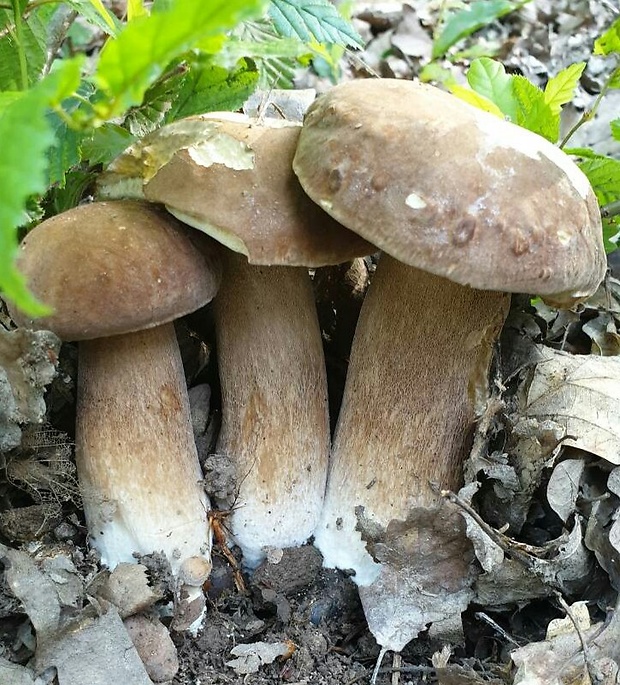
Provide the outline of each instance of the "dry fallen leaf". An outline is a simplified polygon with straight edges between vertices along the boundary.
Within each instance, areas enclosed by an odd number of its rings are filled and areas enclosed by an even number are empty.
[[[564,443],[592,453],[614,464],[620,464],[620,357],[601,357],[590,355],[573,355],[541,346],[536,346],[540,359],[537,365],[527,393],[523,414],[540,420],[551,419],[562,426],[569,437]]]

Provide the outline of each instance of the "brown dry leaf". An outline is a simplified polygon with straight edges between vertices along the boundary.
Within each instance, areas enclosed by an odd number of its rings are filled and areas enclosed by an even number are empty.
[[[540,421],[550,419],[561,425],[569,438],[564,443],[592,453],[614,464],[620,464],[620,357],[601,357],[590,355],[572,355],[542,346],[535,346],[540,358],[529,387],[523,412],[525,416],[536,418]]]
[[[579,637],[575,629],[544,641],[527,645],[512,652],[511,657],[518,669],[514,679],[514,685],[591,685],[593,679],[600,685],[616,685],[619,674],[620,644],[618,633],[620,626],[620,616],[615,611],[608,624],[598,624],[581,631],[588,652],[584,655]]]
[[[359,586],[359,592],[369,627],[379,643],[398,652],[431,623],[439,622],[457,615],[464,611],[473,595],[472,585],[476,575],[473,549],[464,532],[464,523],[459,512],[448,502],[440,501],[435,508],[413,508],[406,521],[392,520],[385,529],[365,518],[361,506],[357,512],[358,525],[369,552],[382,568],[376,580],[368,586]]]
[[[8,331],[0,326],[0,452],[11,450],[19,445],[21,437],[20,423],[41,423],[45,414],[44,389],[52,380],[56,374],[56,366],[61,341],[49,331],[30,331],[22,329]]]

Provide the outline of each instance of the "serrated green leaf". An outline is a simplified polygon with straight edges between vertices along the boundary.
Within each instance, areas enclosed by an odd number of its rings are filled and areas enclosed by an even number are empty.
[[[432,54],[433,59],[437,59],[444,55],[454,44],[495,20],[513,11],[524,4],[524,2],[511,2],[507,0],[477,0],[468,5],[467,9],[459,10],[451,14],[434,40]]]
[[[598,55],[608,55],[614,53],[620,53],[620,18],[613,22],[613,23],[608,30],[603,33],[599,38],[597,38],[594,44],[593,54]]]
[[[256,88],[258,81],[258,72],[253,64],[246,60],[242,60],[235,69],[229,70],[214,64],[198,65],[193,65],[184,76],[183,80],[170,109],[165,118],[166,124],[180,118],[196,114],[217,111],[232,111],[239,109]]]
[[[345,20],[328,0],[272,0],[268,10],[276,31],[283,37],[296,37],[304,43],[309,43],[313,41],[361,48],[364,44],[362,39],[349,22]]]
[[[524,77],[520,76],[512,76],[513,91],[517,105],[516,123],[544,137],[552,143],[557,143],[559,137],[560,123],[560,115],[554,113],[546,101],[543,91]]]
[[[601,206],[620,199],[620,161],[612,158],[601,155],[594,155],[589,158],[583,160],[577,164],[585,174],[590,182],[596,195],[598,201]]]
[[[608,84],[608,88],[613,89],[620,89],[620,68],[616,67],[610,76]]]
[[[17,252],[17,229],[24,219],[26,203],[29,197],[46,191],[47,171],[47,151],[54,142],[53,130],[48,117],[49,106],[69,96],[79,85],[81,60],[66,60],[52,73],[43,79],[38,84],[5,107],[0,114],[0,187],[0,288],[5,296],[30,315],[43,315],[49,310],[34,298],[28,291],[23,277],[13,262]]]
[[[122,114],[130,107],[140,104],[147,89],[161,75],[168,64],[191,48],[199,41],[220,35],[242,20],[259,14],[264,6],[264,0],[212,0],[201,2],[194,0],[177,0],[168,8],[137,19],[126,26],[116,39],[110,39],[103,48],[94,80],[106,98],[98,104],[99,115],[106,120]]]
[[[553,113],[559,115],[563,105],[571,101],[580,78],[586,65],[585,61],[572,64],[558,73],[556,76],[549,79],[544,90],[544,98]]]
[[[602,219],[603,236],[603,240],[606,253],[610,253],[618,249],[618,238],[620,230],[620,222],[619,217],[606,218]]]
[[[65,183],[65,177],[67,172],[81,161],[81,148],[82,134],[79,132],[69,127],[67,123],[54,114],[49,116],[54,135],[54,142],[48,151],[48,179],[45,185],[49,186],[57,184],[62,187]]]
[[[47,6],[32,14],[26,19],[22,21],[22,40],[19,48],[16,33],[12,30],[0,40],[0,90],[13,90],[22,88],[20,71],[19,50],[23,51],[26,62],[28,78],[30,83],[34,83],[40,78],[46,58],[47,23],[52,12],[51,8]],[[4,14],[9,16],[8,23],[12,24],[12,16],[4,10],[0,10]]]
[[[121,22],[110,12],[105,7],[100,0],[66,0],[67,4],[87,20],[88,23],[99,28],[107,35],[116,36],[121,27]]]
[[[83,159],[87,161],[92,165],[103,164],[104,166],[108,164],[135,141],[135,137],[126,129],[114,123],[107,123],[96,129],[90,137],[83,140],[82,145],[82,153]]]
[[[475,91],[455,83],[450,85],[450,91],[460,99],[482,110],[493,114],[503,119],[503,113],[496,104],[484,96]]]
[[[132,21],[139,17],[146,16],[148,13],[144,5],[143,0],[128,0],[127,5],[127,17],[128,21]]]
[[[516,122],[518,103],[513,92],[512,77],[506,74],[504,66],[500,62],[487,58],[480,58],[473,61],[467,73],[467,81],[472,89],[496,105],[504,116],[508,116],[511,122]]]

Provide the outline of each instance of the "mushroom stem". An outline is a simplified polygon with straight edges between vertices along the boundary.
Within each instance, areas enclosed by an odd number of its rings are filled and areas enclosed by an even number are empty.
[[[138,332],[80,342],[76,438],[76,457],[87,523],[93,544],[101,553],[102,561],[110,567],[134,559],[134,555],[164,551],[176,576],[184,561],[195,556],[209,560],[210,533],[207,521],[208,500],[200,484],[201,473],[192,431],[184,374],[173,323]]]
[[[235,461],[239,492],[232,516],[232,531],[248,566],[255,567],[264,557],[266,547],[283,548],[303,544],[312,533],[319,519],[324,494],[329,448],[329,432],[326,377],[321,337],[309,274],[304,268],[249,265],[245,256],[229,252],[226,257],[223,281],[214,303],[223,412],[222,425],[217,447],[218,452],[229,455]]]
[[[383,254],[363,304],[354,339],[343,400],[334,441],[324,510],[315,538],[327,566],[355,570],[355,581],[361,586],[373,586],[389,563],[377,563],[366,548],[374,525],[386,530],[397,521],[407,522],[409,540],[415,539],[414,548],[427,543],[437,532],[409,520],[415,510],[436,508],[438,500],[428,482],[438,482],[442,488],[457,488],[461,481],[462,463],[470,442],[475,414],[486,394],[488,368],[494,341],[507,312],[509,297],[505,294],[468,288],[403,264]],[[405,611],[392,607],[392,615],[382,614],[375,622],[389,625],[373,626],[373,616],[365,605],[369,626],[381,644],[397,651],[417,633],[414,629],[405,642],[386,634],[393,628],[407,634]],[[386,549],[399,540],[379,538]],[[389,602],[390,590],[382,589],[383,598],[372,600]],[[414,553],[407,562],[414,569],[419,560]],[[407,595],[407,590],[396,582],[394,592]],[[415,604],[416,595],[398,599]],[[369,596],[368,588],[361,595],[363,600]]]

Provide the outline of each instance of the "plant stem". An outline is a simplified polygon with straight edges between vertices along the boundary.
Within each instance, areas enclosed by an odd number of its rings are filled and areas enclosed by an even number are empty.
[[[609,218],[620,214],[620,200],[616,200],[609,203],[601,207],[601,216],[604,218]]]
[[[29,82],[26,57],[24,47],[23,20],[19,6],[18,0],[13,0],[11,1],[14,18],[15,34],[14,33],[17,50],[20,69],[21,89],[23,90],[27,90],[29,86]]]
[[[591,108],[585,110],[579,119],[571,128],[559,145],[560,149],[563,149],[570,139],[579,128],[589,121],[593,119],[600,104],[603,98],[609,90],[614,79],[620,76],[620,69],[617,65],[608,77],[595,100]]]

